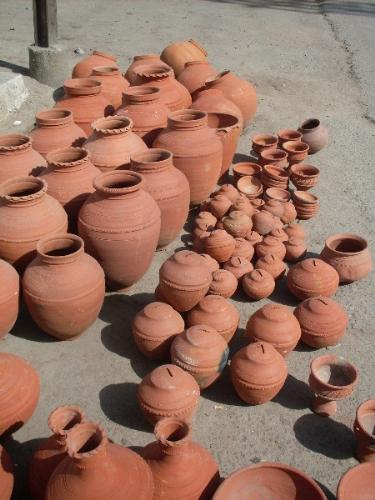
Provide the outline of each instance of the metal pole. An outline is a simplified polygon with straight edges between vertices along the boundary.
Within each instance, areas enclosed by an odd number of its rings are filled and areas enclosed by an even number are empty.
[[[57,0],[33,0],[34,28],[34,33],[35,45],[41,47],[49,47],[57,42]]]

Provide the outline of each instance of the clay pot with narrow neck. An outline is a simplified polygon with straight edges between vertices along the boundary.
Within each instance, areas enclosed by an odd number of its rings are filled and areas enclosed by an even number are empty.
[[[240,135],[242,130],[238,119],[236,116],[222,113],[212,113],[208,113],[208,126],[215,130],[222,143],[223,149],[223,155],[220,176],[222,176],[227,173],[233,160],[237,147]]]
[[[232,202],[225,194],[217,193],[208,201],[206,209],[214,215],[219,221],[228,213],[232,206]]]
[[[161,226],[158,244],[159,249],[165,247],[174,240],[175,240],[180,233],[188,217],[190,198],[190,193],[189,184],[184,174],[174,166],[172,153],[166,150],[158,149],[151,149],[145,152],[134,154],[131,157],[131,168],[144,176],[146,183],[145,188],[151,195],[158,205],[161,212]]]
[[[252,226],[252,221],[250,217],[244,212],[240,211],[232,211],[222,219],[224,229],[230,234],[234,237],[245,237],[247,233],[251,230]]]
[[[12,329],[17,319],[19,310],[19,301],[20,279],[18,274],[14,267],[9,264],[5,261],[0,259],[0,339],[4,338],[8,332]]]
[[[257,256],[262,257],[268,254],[272,254],[278,256],[282,261],[285,257],[286,251],[285,245],[277,238],[273,236],[269,235],[264,238],[262,242],[257,244],[255,250]]]
[[[275,280],[283,277],[286,270],[286,266],[282,259],[278,256],[272,253],[268,253],[263,256],[257,259],[255,266],[255,269],[262,269],[268,272]]]
[[[300,299],[303,300],[310,297],[322,296],[329,297],[335,294],[339,284],[339,276],[336,270],[331,266],[322,260],[314,258],[308,258],[294,265],[289,271],[287,275],[287,286],[291,293]]]
[[[132,86],[141,85],[141,80],[137,73],[137,69],[140,67],[149,66],[154,67],[155,65],[163,67],[167,70],[170,70],[171,68],[161,60],[159,54],[143,54],[139,55],[135,55],[132,62],[128,68],[124,76],[129,81]]]
[[[371,499],[375,488],[375,464],[369,463],[364,464],[360,464],[350,469],[341,477],[337,490],[337,500],[350,500],[354,499],[361,500]]]
[[[252,271],[254,268],[252,264],[248,259],[244,257],[240,257],[232,256],[225,264],[224,262],[223,269],[231,272],[236,278],[240,282],[243,276],[248,273]]]
[[[357,459],[361,462],[371,462],[375,464],[375,399],[370,399],[359,405],[357,409],[355,421],[353,427],[355,436],[357,441],[356,454]]]
[[[222,113],[232,115],[238,118],[241,131],[243,130],[243,119],[242,114],[238,106],[224,96],[224,94],[221,90],[215,89],[210,89],[205,87],[196,91],[193,97],[193,102],[190,108],[211,113]]]
[[[216,260],[220,263],[226,262],[231,256],[234,250],[235,246],[235,241],[233,237],[228,233],[224,230],[216,229],[210,233],[204,242],[205,253],[207,253]]]
[[[18,177],[32,175],[39,175],[37,174],[47,166],[46,162],[39,152],[32,147],[33,142],[31,136],[13,133],[13,134],[0,135],[0,183],[4,182],[15,177]]]
[[[239,237],[235,238],[235,248],[232,254],[232,257],[241,257],[246,259],[250,261],[252,260],[254,253],[254,247],[251,243],[251,242],[242,237]]]
[[[269,150],[277,149],[277,145],[278,141],[277,137],[271,134],[266,134],[258,134],[254,135],[251,139],[251,146],[252,150],[259,155],[262,151]]]
[[[298,130],[302,135],[301,140],[309,146],[309,154],[314,154],[324,148],[328,143],[329,135],[328,130],[325,126],[321,124],[319,120],[315,118],[311,118],[304,121],[301,125]]]
[[[119,68],[114,66],[100,66],[94,67],[92,73],[93,79],[102,83],[102,93],[110,102],[115,109],[122,105],[123,98],[123,94],[130,85],[128,81],[123,77]]]
[[[190,38],[189,40],[180,42],[175,42],[164,48],[160,56],[161,60],[173,68],[176,78],[180,75],[184,69],[187,62],[192,61],[205,61],[207,57],[207,53],[203,47],[196,41]]]
[[[291,129],[281,129],[277,131],[278,143],[279,147],[283,147],[281,146],[286,142],[294,141],[299,142],[302,140],[302,133],[297,130]]]
[[[186,62],[183,70],[178,76],[177,80],[185,86],[192,95],[199,89],[203,87],[207,78],[211,77],[217,74],[217,71],[213,67],[207,60],[201,61],[190,61]]]
[[[111,66],[118,67],[117,61],[116,57],[112,55],[98,50],[94,50],[90,55],[86,57],[81,60],[74,66],[72,74],[72,78],[85,78],[91,76],[93,68],[97,66]]]
[[[206,200],[215,188],[220,175],[223,158],[223,147],[215,129],[209,128],[207,114],[200,111],[186,109],[169,114],[167,129],[162,130],[154,142],[153,147],[170,150],[173,154],[174,165],[185,174],[189,182],[190,188],[190,203],[196,205]]]
[[[124,170],[105,173],[95,178],[94,182],[95,192],[90,195],[79,212],[78,223],[79,234],[83,238],[88,253],[95,257],[103,268],[106,275],[108,286],[114,289],[122,289],[130,287],[142,277],[150,266],[159,239],[161,220],[159,207],[150,194],[145,191],[145,180],[141,174]]]
[[[1,490],[0,494],[1,496],[1,500],[10,500],[12,495],[14,483],[14,470],[12,461],[8,453],[4,447],[0,444],[0,478]]]
[[[246,295],[248,295],[251,299],[256,300],[260,300],[269,296],[272,294],[275,288],[275,281],[271,274],[267,271],[263,269],[255,269],[249,273],[244,275],[242,279],[242,287]]]
[[[37,242],[45,237],[67,231],[68,221],[67,214],[59,202],[47,194],[47,184],[43,179],[30,177],[20,177],[8,180],[0,185],[0,257],[13,265],[21,273],[28,263],[34,258]]]
[[[288,262],[295,262],[301,260],[305,255],[307,251],[307,247],[305,241],[302,239],[294,238],[290,237],[288,241],[284,243],[286,249],[286,253],[285,258]]]
[[[303,163],[295,164],[290,166],[290,178],[295,187],[300,191],[305,191],[310,189],[317,184],[320,173],[319,169],[315,166]]]
[[[128,448],[115,444],[109,440],[105,432],[97,423],[82,423],[71,429],[66,438],[67,456],[61,461],[52,474],[47,486],[45,500],[71,500],[75,499],[86,500],[97,498],[104,500],[121,500],[125,498],[133,498],[139,500],[148,500],[153,497],[154,488],[152,474],[145,461],[137,454]]]

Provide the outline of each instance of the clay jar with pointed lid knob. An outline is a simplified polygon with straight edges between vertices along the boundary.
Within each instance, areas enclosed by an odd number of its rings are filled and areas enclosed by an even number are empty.
[[[230,234],[234,237],[245,237],[247,233],[251,230],[252,225],[252,221],[250,217],[244,212],[238,211],[232,211],[222,219],[224,229]]]
[[[41,179],[28,176],[15,178],[6,181],[0,185],[0,257],[15,266],[18,271],[22,272],[28,263],[34,258],[37,242],[44,237],[66,231],[68,224],[67,214],[59,202],[47,194],[47,183]]]
[[[115,444],[109,440],[105,432],[97,423],[82,423],[71,429],[66,438],[67,456],[61,461],[52,474],[47,486],[45,500],[71,500],[76,499],[87,500],[96,498],[103,500],[121,500],[125,498],[132,498],[142,500],[148,500],[153,497],[154,488],[152,474],[146,463],[139,455],[128,448]]]
[[[7,333],[12,329],[18,317],[19,305],[19,298],[20,280],[17,271],[9,264],[5,261],[0,259],[0,339],[4,338]]]
[[[235,203],[237,199],[238,199],[240,195],[237,189],[231,184],[226,183],[226,184],[221,185],[219,190],[218,190],[216,194],[221,194],[226,196],[233,203]]]
[[[266,235],[273,230],[275,226],[275,222],[274,218],[272,214],[266,211],[262,211],[254,214],[252,218],[253,226],[253,230],[257,232],[258,234],[262,235]]]
[[[116,57],[112,55],[98,50],[94,50],[90,55],[86,57],[81,60],[74,66],[72,74],[72,78],[85,78],[91,76],[93,68],[97,66],[113,66],[118,67],[117,61]]]
[[[218,295],[227,298],[231,297],[237,289],[238,281],[235,277],[231,272],[224,269],[219,269],[212,273],[212,282],[209,289],[209,295]]]
[[[285,233],[287,234],[289,238],[296,238],[304,240],[306,235],[305,231],[302,225],[301,224],[293,223],[289,223],[284,229]]]
[[[290,237],[288,241],[284,243],[286,249],[286,253],[285,257],[288,262],[295,262],[303,258],[307,251],[307,247],[305,241],[302,239]]]
[[[195,219],[194,222],[195,227],[192,234],[196,237],[202,236],[201,235],[206,232],[210,232],[214,230],[217,222],[217,218],[214,215],[207,211],[201,211]]]
[[[255,209],[248,198],[243,194],[239,194],[238,198],[234,201],[232,206],[230,210],[238,210],[245,213],[251,218],[255,211]]]
[[[184,331],[184,321],[181,315],[168,304],[161,302],[153,302],[145,306],[135,317],[132,327],[133,338],[139,350],[147,357],[151,359],[160,360],[168,359],[171,344],[174,338]]]
[[[94,79],[102,83],[102,93],[110,102],[115,109],[122,105],[123,98],[122,96],[124,91],[130,86],[129,82],[123,77],[119,68],[112,66],[98,66],[93,68],[92,74]]]
[[[328,135],[328,130],[325,126],[321,124],[319,119],[314,118],[309,118],[302,123],[298,130],[302,135],[301,140],[309,146],[309,155],[314,154],[324,148],[328,143],[329,133]]]
[[[362,500],[371,499],[375,488],[375,463],[363,463],[350,468],[341,478],[337,490],[337,500],[349,500],[353,499]]]
[[[60,406],[50,413],[48,420],[48,425],[52,433],[51,437],[43,439],[40,445],[33,455],[30,462],[28,472],[28,485],[33,498],[36,500],[44,498],[46,488],[50,477],[57,466],[67,455],[66,446],[66,437],[70,430],[76,425],[85,421],[85,417],[84,413],[79,407],[73,406]]]
[[[211,198],[207,204],[207,210],[211,212],[218,220],[221,220],[229,211],[232,205],[231,201],[225,194],[217,193]]]
[[[291,293],[300,299],[303,300],[310,297],[322,296],[329,297],[335,294],[339,284],[339,276],[336,270],[331,266],[320,259],[313,258],[309,258],[295,264],[289,271],[287,277],[287,286]]]
[[[186,40],[188,41],[175,42],[165,47],[160,56],[161,60],[172,67],[177,77],[181,74],[187,62],[192,61],[205,61],[207,57],[207,53],[203,47],[196,41],[192,39]]]
[[[263,206],[263,210],[267,211],[273,215],[274,215],[278,217],[282,217],[284,213],[284,209],[285,203],[282,202],[277,200],[267,200]]]
[[[293,222],[297,217],[297,213],[293,203],[291,202],[286,202],[284,205],[284,212],[280,219],[281,219],[282,223],[287,224],[289,224]]]
[[[262,269],[268,272],[275,280],[283,277],[286,270],[286,266],[282,259],[278,256],[272,253],[268,254],[267,254],[257,259],[255,266],[255,269]]]
[[[227,173],[232,162],[237,148],[239,138],[242,130],[239,119],[233,115],[221,113],[214,113],[210,112],[208,115],[208,126],[215,130],[222,143],[223,149],[222,165],[220,175],[222,177]]]
[[[257,256],[262,257],[268,254],[272,254],[278,256],[282,261],[284,258],[286,253],[286,249],[284,244],[278,239],[274,237],[269,235],[264,238],[262,242],[257,244],[255,250]]]
[[[256,244],[261,242],[262,240],[263,242],[263,236],[260,235],[260,234],[253,230],[252,230],[248,232],[246,236],[246,239],[254,248]]]
[[[190,108],[211,113],[223,113],[235,116],[238,118],[241,131],[243,128],[243,117],[239,107],[230,100],[226,98],[221,90],[215,89],[210,89],[205,87],[196,91],[193,97],[193,102]]]
[[[183,70],[178,76],[177,80],[187,88],[191,95],[195,93],[194,92],[203,87],[207,78],[216,75],[216,71],[210,63],[206,60],[202,61],[198,60],[199,61],[190,61],[186,62]]]
[[[143,175],[130,171],[124,170],[105,173],[95,178],[94,182],[95,192],[90,195],[79,212],[78,225],[79,233],[85,242],[85,246],[88,253],[96,258],[103,268],[106,275],[108,286],[114,289],[121,289],[129,287],[139,280],[150,266],[159,238],[161,221],[160,216],[160,209],[150,194],[145,191],[145,181]]]
[[[219,263],[226,262],[231,256],[234,250],[235,246],[235,241],[233,237],[228,233],[225,230],[217,229],[210,233],[204,242],[205,253],[207,253],[212,257],[216,259]]]
[[[8,453],[4,447],[0,445],[0,479],[1,489],[0,496],[1,500],[9,500],[11,499],[14,483],[13,464],[11,459]]]
[[[201,253],[200,256],[202,258],[204,263],[207,268],[212,273],[219,269],[220,267],[218,262],[209,255],[204,253]]]
[[[255,153],[259,154],[263,151],[276,149],[278,141],[277,137],[271,134],[256,134],[251,138],[252,144],[252,149]]]
[[[0,401],[0,435],[13,433],[26,423],[33,414],[39,400],[40,388],[40,383],[38,374],[34,368],[24,359],[13,354],[0,352],[0,378],[1,382]]]
[[[371,399],[364,402],[357,408],[355,421],[353,427],[354,433],[357,441],[356,454],[357,459],[361,462],[373,462],[375,466],[375,437],[374,433],[375,425],[375,399]]]
[[[230,374],[233,385],[239,397],[245,402],[253,405],[266,403],[275,397],[284,385],[288,372],[287,366],[284,359],[271,344],[264,342],[256,342],[248,345],[239,350],[232,358],[230,366]]]
[[[235,248],[232,254],[232,257],[241,257],[246,259],[250,261],[253,257],[254,253],[254,247],[251,243],[251,242],[246,240],[246,239],[241,237],[237,237],[236,239],[235,237]]]
[[[259,162],[260,160],[261,165],[265,166],[271,165],[276,166],[282,168],[286,168],[288,165],[288,156],[285,150],[277,149],[266,149],[260,153]],[[280,186],[272,186],[274,187],[278,187]]]
[[[171,69],[169,65],[165,64],[160,58],[159,54],[143,54],[139,55],[135,55],[132,62],[128,68],[124,76],[129,81],[132,86],[140,85],[141,79],[137,74],[137,70],[139,67],[150,66],[155,66],[155,65],[163,67],[167,70]]]
[[[262,269],[256,269],[243,276],[242,281],[242,287],[244,291],[251,299],[255,300],[259,300],[267,297],[271,295],[274,290],[275,286],[275,281],[271,274],[267,271]]]
[[[254,269],[252,263],[247,258],[243,257],[237,257],[233,256],[224,264],[223,269],[231,272],[235,276],[238,281],[240,281],[242,277],[246,274],[250,272]]]
[[[271,231],[270,236],[277,238],[277,239],[283,243],[287,242],[288,240],[288,236],[282,228],[276,228]]]

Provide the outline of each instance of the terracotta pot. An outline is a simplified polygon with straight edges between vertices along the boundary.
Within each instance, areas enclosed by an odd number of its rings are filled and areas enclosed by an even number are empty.
[[[297,214],[297,218],[301,220],[307,220],[313,217],[318,213],[319,209],[319,202],[318,197],[310,193],[303,191],[293,191],[293,200],[294,204]]]
[[[44,438],[38,448],[33,455],[30,462],[28,472],[28,486],[33,498],[36,500],[44,498],[47,484],[53,472],[59,463],[67,456],[66,445],[66,436],[74,426],[85,421],[85,417],[84,413],[79,407],[73,406],[60,406],[50,413],[48,420],[48,426],[53,434],[48,438]]]
[[[190,61],[186,62],[183,70],[179,74],[177,80],[186,87],[191,94],[203,87],[207,78],[215,76],[217,72],[210,63],[206,60],[199,60],[195,61]]]
[[[284,357],[295,348],[301,336],[301,328],[297,319],[289,308],[283,305],[277,304],[267,304],[256,311],[249,319],[246,326],[246,336],[253,342],[266,342],[273,345],[276,350]]]
[[[148,463],[153,474],[155,486],[154,498],[169,500],[196,499],[207,500],[211,498],[220,481],[218,465],[209,453],[200,445],[190,440],[191,428],[184,422],[178,419],[167,418],[157,424],[154,431],[156,441],[149,444],[140,451],[141,455]]]
[[[284,226],[283,222],[282,222],[280,217],[274,215],[273,217],[274,219],[274,227],[272,231],[271,232],[275,230],[282,230]]]
[[[279,188],[267,188],[264,193],[264,199],[266,202],[272,200],[273,200],[284,203],[284,204],[290,201],[291,196],[289,192],[287,190]]]
[[[230,368],[230,374],[232,382],[236,392],[241,399],[247,403],[255,405],[265,403],[274,398],[284,385],[288,373],[288,369],[284,359],[271,344],[264,342],[254,342],[236,352],[231,361]]]
[[[293,223],[289,223],[284,229],[289,238],[296,238],[304,240],[306,236],[305,230],[301,224]]]
[[[312,258],[308,258],[294,265],[289,271],[287,277],[287,281],[288,289],[297,297],[302,300],[311,297],[321,296],[330,297],[336,292],[339,284],[339,277],[337,271],[331,266],[320,259]]]
[[[266,235],[272,231],[275,227],[275,220],[272,214],[266,211],[260,211],[262,212],[255,213],[252,218],[253,226],[253,230],[262,236]]]
[[[214,189],[220,175],[223,157],[223,149],[222,144],[215,130],[208,127],[207,113],[194,110],[183,110],[169,114],[168,127],[161,132],[152,146],[169,150],[173,153],[175,166],[185,174],[190,184],[191,203],[195,205],[204,201]]]
[[[204,242],[205,253],[207,253],[212,257],[216,259],[218,263],[226,262],[231,256],[235,248],[235,241],[233,237],[228,233],[224,230],[217,229],[211,232]]]
[[[223,149],[222,165],[220,175],[221,176],[228,172],[230,165],[232,164],[233,158],[236,152],[239,139],[242,129],[239,120],[236,116],[222,113],[208,113],[208,126],[215,130],[222,143]]]
[[[280,129],[276,134],[278,138],[278,144],[280,148],[285,142],[287,142],[294,141],[299,143],[302,139],[302,134],[300,131],[291,129]]]
[[[90,55],[82,59],[74,66],[72,74],[72,78],[85,78],[91,76],[93,68],[97,66],[113,66],[118,67],[117,61],[116,57],[110,54],[95,50]]]
[[[94,67],[92,73],[93,79],[102,83],[102,93],[110,102],[115,109],[122,105],[123,99],[123,94],[130,85],[128,81],[122,75],[119,68],[111,65],[109,66],[100,66]]]
[[[41,238],[67,231],[68,221],[67,214],[59,202],[47,194],[47,184],[44,180],[32,177],[19,177],[6,181],[0,185],[0,257],[15,266],[18,271],[22,272],[28,263],[34,258],[37,243]]]
[[[132,86],[136,85],[140,85],[141,79],[136,72],[139,67],[151,66],[149,67],[155,67],[155,65],[163,67],[167,70],[171,69],[169,65],[165,64],[160,58],[159,54],[144,54],[140,55],[135,55],[132,62],[128,68],[124,76],[129,81]]]
[[[288,162],[290,166],[303,162],[307,158],[309,150],[308,144],[298,141],[288,141],[283,143],[282,148],[287,153],[288,157]]]
[[[300,191],[305,191],[310,189],[317,184],[320,172],[318,168],[307,164],[301,163],[299,164],[295,164],[290,167],[290,178],[295,187]]]
[[[171,346],[171,359],[172,363],[185,370],[193,376],[201,389],[206,388],[213,384],[220,375],[227,363],[229,354],[229,349],[226,341],[215,329],[207,325],[199,324],[189,328],[175,338]]]
[[[225,97],[223,92],[220,90],[203,87],[202,89],[196,91],[193,97],[193,102],[190,108],[210,113],[222,113],[232,115],[238,118],[241,131],[243,128],[243,117],[240,109],[235,103]]]
[[[103,304],[105,292],[105,284],[104,273],[97,261],[84,252],[84,245],[82,239],[72,234],[67,233],[44,238],[37,243],[37,257],[27,266],[22,280],[23,294],[25,302],[32,318],[43,331],[52,336],[61,340],[70,340],[82,334],[97,318]]]
[[[237,289],[238,281],[233,274],[229,271],[222,269],[220,269],[212,273],[212,282],[208,291],[209,295],[217,295],[221,296],[225,298],[230,298],[234,294]]]
[[[251,243],[251,242],[242,237],[239,237],[235,238],[235,248],[232,254],[232,257],[241,257],[246,259],[250,261],[253,257],[254,253],[254,247]]]
[[[223,217],[222,221],[225,230],[234,237],[245,237],[247,233],[251,230],[252,226],[252,221],[250,217],[244,212],[240,211],[231,211],[227,216]]]
[[[144,176],[146,183],[146,189],[154,199],[158,205],[161,212],[161,226],[158,244],[158,248],[163,248],[177,238],[181,231],[187,219],[189,210],[190,195],[189,184],[185,176],[181,171],[174,167],[172,153],[166,150],[156,149],[150,149],[148,151],[132,155],[131,160],[131,168]]]
[[[78,78],[71,80],[65,80],[64,87],[65,94],[63,98],[56,102],[55,107],[70,110],[73,114],[74,122],[89,136],[91,132],[91,123],[98,118],[112,114],[114,109],[108,98],[103,95],[102,90],[102,84],[98,81],[91,78]]]
[[[288,190],[289,174],[284,168],[274,164],[266,164],[263,168],[261,178],[263,185],[267,188],[273,187]]]
[[[298,305],[294,312],[295,315],[300,324],[302,334],[301,338],[304,343],[315,348],[322,348],[338,344],[343,336],[348,326],[349,321],[348,314],[342,306],[333,300],[327,297],[318,297],[320,296],[306,299]]]
[[[285,233],[284,229],[279,228],[275,228],[270,232],[270,236],[274,237],[283,243],[287,242],[289,238],[288,239],[288,235]]]
[[[208,53],[193,39],[186,40],[188,41],[175,42],[164,48],[160,57],[165,63],[172,67],[177,78],[181,74],[184,69],[187,62],[192,61],[205,61]]]
[[[233,165],[232,169],[235,182],[236,182],[242,177],[247,176],[261,178],[262,168],[259,164],[255,163],[247,162],[241,162]]]
[[[246,236],[246,240],[249,241],[254,248],[256,244],[261,242],[262,240],[263,242],[263,236],[261,235],[257,232],[253,230],[252,230],[248,232]]]
[[[134,498],[141,500],[147,500],[153,497],[154,488],[152,474],[146,463],[139,455],[128,448],[115,444],[108,439],[106,433],[97,423],[82,423],[71,429],[66,438],[66,443],[68,455],[59,463],[48,482],[45,500],[71,500],[75,499],[88,500],[96,497],[102,500],[120,500],[124,498]]]
[[[42,156],[32,147],[32,140],[30,136],[19,134],[9,134],[5,135],[0,135],[0,184],[15,177],[21,177],[31,175],[38,175],[39,171],[43,170],[46,166],[46,162]]]
[[[207,238],[210,234],[211,233],[207,231],[205,232],[200,232],[199,236],[195,236],[194,240],[193,241],[192,250],[197,253],[200,254],[205,252],[205,242]]]
[[[0,259],[0,339],[4,338],[8,332],[12,329],[17,319],[19,310],[19,299],[20,279],[16,270],[9,264],[5,261]]]
[[[270,273],[262,269],[256,269],[251,272],[243,276],[242,281],[242,287],[244,291],[251,299],[255,300],[259,300],[265,298],[269,296],[273,293],[275,286],[275,281]]]
[[[353,467],[344,474],[340,480],[337,490],[337,500],[350,500],[355,498],[359,500],[364,500],[367,498],[371,499],[375,486],[375,464],[371,463],[360,464]]]
[[[225,195],[232,203],[233,204],[240,198],[240,194],[236,188],[231,184],[226,183],[221,185],[219,190],[215,193],[218,194]]]
[[[285,224],[289,224],[296,220],[297,216],[297,212],[292,202],[286,202],[284,205],[284,213],[282,217],[281,218],[282,223]]]
[[[27,422],[34,412],[39,399],[40,389],[40,383],[38,374],[34,368],[24,359],[13,354],[0,352],[0,378],[1,382],[0,405],[0,436],[4,434],[10,434],[18,430],[23,424]]]
[[[186,321],[188,326],[201,325],[208,325],[219,333],[228,344],[236,333],[238,326],[240,317],[238,309],[228,300],[222,296],[218,295],[207,295],[188,313]]]
[[[350,233],[340,233],[331,236],[326,239],[324,248],[319,257],[335,268],[339,275],[340,282],[344,283],[348,283],[362,279],[366,277],[372,269],[372,258],[368,248],[367,240],[357,235]]]
[[[232,207],[232,203],[230,199],[225,195],[220,193],[214,195],[207,204],[207,210],[213,214],[218,220],[222,219],[229,211]]]
[[[37,150],[44,158],[50,152],[58,149],[70,147],[80,147],[88,136],[73,120],[73,113],[67,109],[50,109],[36,113],[36,126],[29,134],[32,140],[33,149]]]
[[[0,479],[1,489],[0,496],[1,500],[9,500],[11,499],[14,483],[13,464],[10,457],[8,453],[4,447],[0,445]]]
[[[257,198],[261,195],[263,191],[263,187],[261,182],[258,178],[251,176],[244,176],[239,179],[237,183],[237,187],[240,193],[246,196],[250,200]]]
[[[210,232],[214,230],[217,222],[217,218],[210,212],[206,211],[201,211],[195,219],[194,222],[195,227],[192,234],[196,237],[198,237],[203,233]]]
[[[371,462],[375,464],[375,438],[374,434],[375,422],[375,399],[369,399],[358,406],[356,413],[356,418],[353,427],[355,436],[357,441],[356,454],[357,459],[361,462]]]
[[[259,155],[263,151],[277,149],[278,138],[271,134],[255,134],[251,139],[252,144],[251,145],[252,150]]]
[[[265,203],[266,202],[262,199],[260,198],[256,198],[251,200],[250,201],[250,202],[254,208],[254,214],[260,211],[263,207]]]
[[[78,221],[79,234],[84,240],[87,251],[96,258],[103,268],[106,275],[108,285],[114,289],[121,289],[131,286],[143,276],[151,264],[160,234],[160,210],[150,194],[143,189],[145,185],[144,176],[127,170],[104,173],[94,179],[95,192],[89,196],[80,211]]]
[[[284,207],[285,203],[282,202],[277,200],[267,200],[263,206],[263,210],[267,211],[273,215],[280,217],[279,218],[283,216],[284,212]]]
[[[276,166],[282,168],[286,168],[288,165],[287,153],[283,150],[279,149],[273,149],[271,150],[265,150],[261,152],[259,160],[262,166],[269,165]],[[277,185],[273,187],[278,187]]]
[[[219,263],[213,258],[209,255],[204,253],[201,253],[200,256],[203,260],[204,264],[211,273],[212,273],[220,269]]]
[[[288,241],[284,243],[286,251],[285,259],[289,262],[296,262],[302,259],[305,255],[307,251],[307,247],[305,241],[302,239],[290,237]]]
[[[238,210],[245,213],[246,214],[251,218],[255,211],[255,209],[251,203],[251,201],[243,194],[239,194],[238,198],[236,200],[233,204],[230,210],[232,211],[237,210]]]
[[[250,272],[254,269],[252,264],[248,259],[244,257],[239,257],[233,256],[224,264],[223,269],[231,272],[235,276],[238,281],[240,281],[242,277],[246,274]]]
[[[181,315],[168,304],[161,302],[153,302],[148,304],[135,316],[132,327],[133,338],[139,350],[148,358],[156,360],[163,360],[169,358],[170,346],[175,337],[184,331],[184,321]]]
[[[272,253],[268,253],[263,256],[257,259],[255,266],[255,269],[261,269],[269,273],[274,279],[274,280],[282,278],[284,275],[286,270],[286,266],[282,259],[278,256]]]
[[[328,130],[325,126],[321,124],[319,120],[314,118],[311,118],[304,121],[299,128],[298,131],[302,133],[302,141],[309,145],[309,155],[314,154],[324,148],[328,143]]]

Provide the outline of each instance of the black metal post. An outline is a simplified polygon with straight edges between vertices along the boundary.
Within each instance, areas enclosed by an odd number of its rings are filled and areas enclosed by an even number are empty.
[[[35,45],[42,47],[49,47],[57,41],[57,0],[33,0],[34,28],[34,33]]]

